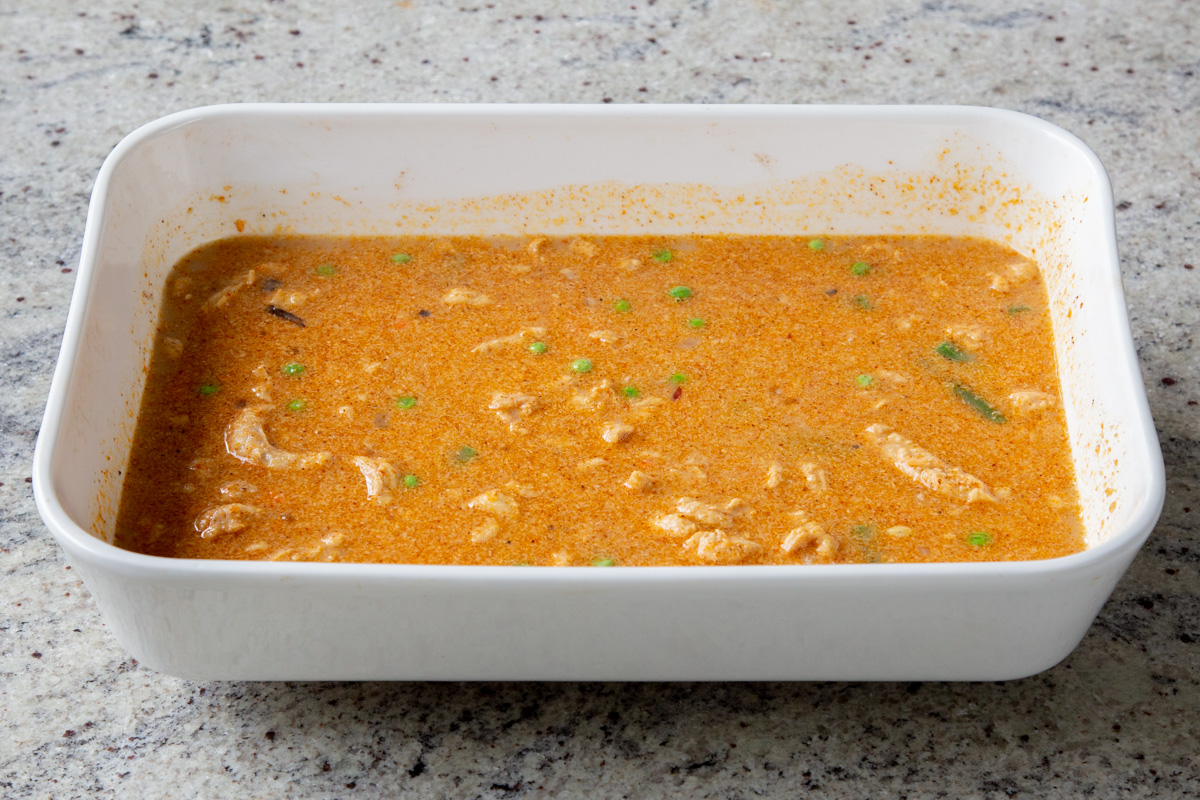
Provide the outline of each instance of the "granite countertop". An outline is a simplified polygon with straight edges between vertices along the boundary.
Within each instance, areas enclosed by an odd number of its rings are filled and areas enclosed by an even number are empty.
[[[1200,9],[1186,0],[1101,0],[1063,4],[898,0],[870,3],[681,0],[557,3],[318,3],[311,0],[256,0],[180,5],[159,0],[0,4],[0,249],[3,253],[0,336],[0,791],[3,797],[379,797],[402,791],[428,797],[638,796],[742,797],[811,794],[839,797],[1200,797],[1200,371],[1193,347],[1200,308]],[[950,103],[989,105],[1035,113],[1079,135],[1098,153],[1114,180],[1121,265],[1140,362],[1165,456],[1169,488],[1161,522],[1078,649],[1059,666],[1029,679],[993,684],[625,684],[193,683],[149,671],[122,652],[35,511],[30,484],[30,460],[67,311],[92,182],[103,159],[125,133],[168,112],[214,102],[283,101]]]

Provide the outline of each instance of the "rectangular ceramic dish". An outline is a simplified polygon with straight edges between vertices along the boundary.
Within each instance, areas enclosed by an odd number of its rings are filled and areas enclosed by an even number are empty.
[[[1036,118],[992,109],[944,107],[243,105],[204,108],[168,116],[129,135],[105,161],[92,196],[76,288],[35,458],[34,487],[40,514],[88,586],[117,638],[142,664],[197,679],[476,679],[685,680],[731,679],[1012,679],[1051,667],[1075,647],[1157,520],[1164,493],[1163,465],[1134,353],[1119,276],[1110,185],[1097,157],[1075,137]],[[121,550],[109,544],[166,274],[179,257],[203,242],[238,234],[572,233],[955,234],[995,238],[1040,261],[1048,282],[1062,385],[1089,546],[1086,552],[1050,561],[970,564],[578,569],[193,561],[156,558]]]

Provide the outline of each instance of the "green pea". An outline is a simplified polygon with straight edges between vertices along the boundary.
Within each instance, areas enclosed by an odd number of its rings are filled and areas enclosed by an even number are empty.
[[[284,374],[293,377],[301,375],[306,369],[304,364],[297,362],[289,362],[283,365],[282,370]]]
[[[404,485],[408,488],[416,488],[420,483],[420,478],[414,474],[406,474],[403,478]]]
[[[628,398],[636,398],[640,395],[640,391],[637,387],[630,385],[624,387],[622,391],[624,395]]]
[[[332,276],[336,274],[337,270],[336,266],[332,264],[322,264],[317,267],[316,270],[318,274],[324,277]]]
[[[874,377],[869,374],[859,374],[855,380],[858,385],[863,388],[869,388],[874,382]]]
[[[527,348],[529,352],[538,355],[545,353],[548,346],[543,342],[538,341],[529,344]]]
[[[619,313],[626,313],[630,312],[632,307],[630,302],[625,299],[618,299],[613,304],[613,310]]]
[[[404,253],[396,253],[391,256],[392,261],[397,264],[406,264],[411,262],[413,258],[410,254]]]
[[[864,295],[859,295],[853,298],[854,305],[863,310],[870,310],[874,308],[874,305],[868,297]]]
[[[395,404],[397,408],[404,409],[412,409],[418,402],[417,397],[409,395],[411,396],[402,396],[396,399]]]
[[[571,362],[570,366],[573,371],[580,374],[590,372],[593,368],[593,363],[590,359],[584,358],[580,358]]]
[[[993,540],[993,536],[985,531],[980,530],[970,532],[967,537],[967,540],[970,545],[976,547],[984,547],[990,545]]]
[[[198,391],[201,396],[208,397],[215,395],[221,390],[221,386],[215,382],[209,382],[199,386]]]
[[[692,290],[686,286],[679,285],[673,287],[668,290],[668,294],[678,302],[681,302],[693,296]]]
[[[706,323],[704,319],[696,317],[687,320],[687,325],[692,328],[698,329],[704,327]]]
[[[683,373],[678,372],[671,375],[669,379],[672,383],[679,385],[686,383],[689,379],[687,375]]]
[[[459,449],[455,455],[455,459],[460,463],[464,463],[468,462],[477,456],[478,452],[473,448],[468,445],[464,445]]]
[[[653,252],[652,257],[656,262],[664,263],[672,261],[674,256],[673,251],[663,248],[665,249],[660,249]]]
[[[294,398],[288,404],[288,409],[293,412],[301,412],[305,410],[308,404],[306,400],[302,398]]]
[[[821,251],[824,249],[825,245],[824,241],[820,239],[813,239],[808,242],[808,246],[811,250],[816,251]]]
[[[614,559],[605,557],[595,558],[591,563],[593,567],[613,567],[616,563]]]
[[[850,269],[853,275],[859,277],[865,276],[871,272],[872,268],[868,263],[859,261],[853,264]]]

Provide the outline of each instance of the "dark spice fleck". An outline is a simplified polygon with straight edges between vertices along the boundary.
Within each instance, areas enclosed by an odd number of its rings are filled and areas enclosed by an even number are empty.
[[[275,731],[271,730],[265,733],[265,737],[269,740],[272,741],[275,739],[276,735]]]
[[[63,738],[70,738],[76,736],[76,730],[68,729],[64,731]]]
[[[1194,265],[1185,262],[1184,267],[1187,270],[1192,270],[1194,269]]]
[[[1162,377],[1162,383],[1167,386],[1171,386],[1175,384],[1176,380],[1172,377]]]
[[[431,316],[432,312],[422,309],[417,312],[418,317],[427,318]]]
[[[836,295],[838,290],[836,288],[832,288],[828,290],[826,290],[825,294],[831,296]]]
[[[266,308],[268,313],[276,317],[292,323],[301,327],[307,327],[302,318],[284,309],[277,307],[270,303]]]
[[[42,657],[42,653],[37,651],[35,651],[31,653],[32,657],[36,659],[40,659]]]
[[[269,292],[274,291],[282,286],[283,282],[277,278],[269,277],[264,280],[261,285],[261,290],[264,292]]]
[[[327,772],[331,771],[331,766],[328,762],[324,762],[321,768],[323,772]]]
[[[672,400],[678,400],[682,395],[683,391],[683,387],[679,385],[675,390],[672,396]]]

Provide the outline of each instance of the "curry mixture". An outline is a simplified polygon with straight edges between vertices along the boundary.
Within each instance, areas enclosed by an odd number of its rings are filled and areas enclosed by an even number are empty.
[[[548,238],[235,238],[200,247],[171,273],[117,521],[117,544],[146,554],[192,558],[559,566],[857,563],[1042,559],[1083,550],[1082,526],[1058,383],[1045,288],[1036,264],[997,244],[966,238],[877,236],[818,238],[700,236]]]

